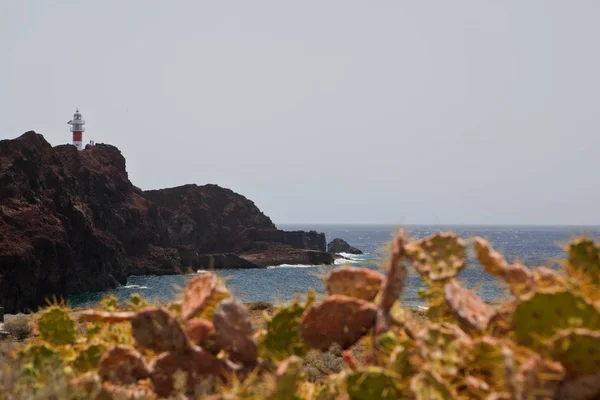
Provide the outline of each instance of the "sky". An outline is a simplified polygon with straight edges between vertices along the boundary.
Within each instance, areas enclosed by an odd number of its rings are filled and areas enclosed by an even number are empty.
[[[600,1],[532,0],[492,1],[477,0],[387,1],[328,0],[324,1],[106,1],[99,2],[0,1],[0,139],[16,137],[30,129],[42,134],[54,146],[72,141],[67,123],[78,106],[87,124],[83,140],[116,145],[126,157],[130,180],[144,190],[192,184],[214,183],[245,195],[277,223],[506,224],[600,224],[600,186],[597,182],[600,116]]]

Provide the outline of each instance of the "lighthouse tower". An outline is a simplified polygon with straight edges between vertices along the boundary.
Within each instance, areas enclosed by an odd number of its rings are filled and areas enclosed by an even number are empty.
[[[76,146],[78,150],[83,150],[82,139],[82,134],[85,130],[85,122],[82,118],[82,115],[77,108],[73,117],[74,118],[67,123],[71,125],[71,131],[73,134],[73,142],[72,144]]]

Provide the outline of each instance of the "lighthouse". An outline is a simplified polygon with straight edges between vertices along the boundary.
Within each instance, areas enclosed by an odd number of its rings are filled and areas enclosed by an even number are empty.
[[[73,117],[74,118],[67,123],[71,125],[71,131],[73,135],[73,140],[72,144],[77,147],[78,150],[83,150],[82,139],[82,135],[85,130],[85,122],[82,118],[82,115],[77,108]]]

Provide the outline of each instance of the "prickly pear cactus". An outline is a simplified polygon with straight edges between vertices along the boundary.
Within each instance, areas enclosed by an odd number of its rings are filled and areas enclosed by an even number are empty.
[[[76,339],[75,322],[71,318],[67,309],[59,306],[54,306],[43,311],[37,322],[38,329],[43,340],[53,345],[65,345],[74,344]]]
[[[552,289],[544,290],[540,289],[519,301],[515,308],[512,318],[512,323],[515,337],[518,343],[535,348],[543,346],[545,340],[550,339],[558,330],[581,327],[592,329],[600,329],[600,311],[581,296],[573,292],[561,289]]]
[[[345,266],[336,268],[329,273],[325,279],[326,288],[329,294],[339,294],[357,298],[369,301],[373,301],[380,290],[384,279],[383,275],[376,271],[371,270],[367,268],[359,268]]]
[[[444,297],[449,307],[452,311],[455,317],[461,324],[473,329],[481,331],[486,331],[490,320],[494,315],[494,311],[480,298],[470,291],[462,287],[455,281],[450,281],[444,287]]]
[[[215,332],[214,326],[212,322],[202,319],[191,319],[186,322],[185,327],[185,332],[188,337],[193,344],[197,345],[201,345],[212,336],[214,336]]]
[[[79,352],[74,361],[73,367],[80,372],[86,372],[98,368],[101,358],[106,349],[106,346],[102,344],[93,344],[88,346],[84,349]]]
[[[116,345],[108,349],[101,357],[99,361],[98,375],[102,381],[109,381],[115,383],[133,384],[138,380],[146,378],[150,375],[150,369],[141,353],[131,346],[123,345]]]
[[[569,378],[579,377],[591,374],[599,369],[600,365],[600,330],[578,329],[569,329],[560,331],[552,338],[550,346],[551,352],[553,359],[560,361],[567,371]]]
[[[189,281],[184,292],[184,298],[181,307],[181,312],[183,320],[188,320],[196,316],[200,316],[208,320],[212,319],[212,312],[217,303],[225,298],[229,297],[229,293],[223,284],[215,274],[207,272],[197,276]]]
[[[431,324],[420,332],[417,344],[422,357],[427,363],[431,369],[442,376],[456,376],[465,365],[467,361],[465,355],[471,351],[472,345],[472,340],[468,335],[455,325],[446,323],[440,324]]]
[[[297,387],[302,371],[302,359],[296,356],[290,356],[290,357],[281,362],[278,367],[275,376],[275,388],[269,399],[274,400],[296,400]]]
[[[413,377],[410,382],[410,389],[413,395],[416,400],[451,400],[458,399],[458,396],[454,390],[443,378],[433,371],[426,369]]]
[[[300,356],[304,356],[307,350],[306,346],[300,334],[300,322],[306,307],[296,302],[290,305],[277,309],[271,319],[267,321],[266,329],[260,340],[259,351],[262,356],[270,358],[274,360],[283,360],[292,355]]]
[[[378,308],[372,303],[363,300],[341,295],[333,295],[328,297],[320,304],[309,307],[305,312],[301,321],[301,334],[305,342],[314,348],[326,351],[333,343],[337,343],[345,350],[354,344],[371,329],[374,324]]]
[[[413,243],[406,245],[406,251],[408,255],[412,260],[415,268],[422,276],[434,282],[454,278],[466,266],[466,245],[464,241],[452,233],[437,233],[437,234]]]
[[[392,249],[387,268],[387,275],[382,288],[381,293],[380,306],[383,316],[387,319],[395,302],[399,299],[404,287],[404,281],[406,273],[405,262],[407,240],[403,229],[399,229],[397,235],[392,243]]]
[[[511,348],[503,343],[499,339],[484,336],[474,340],[470,352],[467,356],[469,360],[466,365],[467,373],[471,376],[479,379],[485,382],[495,393],[505,393],[510,396],[516,389],[516,362]]]
[[[178,352],[184,351],[192,347],[184,331],[176,319],[170,312],[163,308],[159,307],[149,307],[137,313],[131,321],[132,333],[138,344],[142,346],[153,350],[157,352],[171,351]]]
[[[597,285],[600,284],[600,251],[594,242],[594,241],[588,238],[580,238],[571,242],[568,248],[568,271],[576,275],[581,274],[588,278],[590,282]]]
[[[395,400],[403,397],[399,377],[392,372],[379,367],[370,367],[348,373],[346,380],[346,388],[348,395],[351,400]]]
[[[257,358],[257,344],[254,338],[254,330],[251,323],[249,313],[246,307],[238,300],[234,298],[229,298],[218,303],[213,314],[213,323],[215,328],[216,340],[223,350],[228,352],[231,360],[235,362],[239,362],[245,365],[255,365]]]

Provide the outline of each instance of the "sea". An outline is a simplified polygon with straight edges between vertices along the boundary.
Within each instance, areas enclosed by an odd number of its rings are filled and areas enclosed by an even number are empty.
[[[454,232],[466,240],[478,236],[488,239],[510,262],[519,261],[530,267],[543,265],[554,268],[561,268],[560,261],[565,258],[564,246],[573,238],[584,235],[596,239],[600,236],[600,226],[422,226],[404,227],[410,238],[418,239],[440,232]],[[294,265],[286,264],[265,269],[232,269],[215,271],[219,276],[223,277],[230,291],[243,301],[265,301],[277,304],[282,304],[305,295],[310,288],[314,288],[317,293],[323,295],[325,290],[322,278],[332,269],[338,266]],[[325,233],[328,242],[335,238],[342,238],[365,253],[361,255],[345,254],[347,260],[338,260],[337,263],[381,269],[387,253],[388,246],[398,227],[390,225],[277,225],[282,230],[314,230]],[[110,291],[78,294],[68,297],[67,302],[74,307],[91,307],[107,295],[115,295],[125,302],[134,293],[138,293],[151,300],[166,302],[181,298],[182,289],[194,275],[131,276],[125,285]],[[458,278],[465,286],[473,289],[486,301],[500,300],[508,295],[505,285],[497,279],[486,273],[478,263],[470,246],[467,265]],[[416,272],[409,271],[401,303],[408,308],[424,307],[425,303],[418,297],[418,290],[425,286]],[[205,273],[203,269],[196,273]]]

